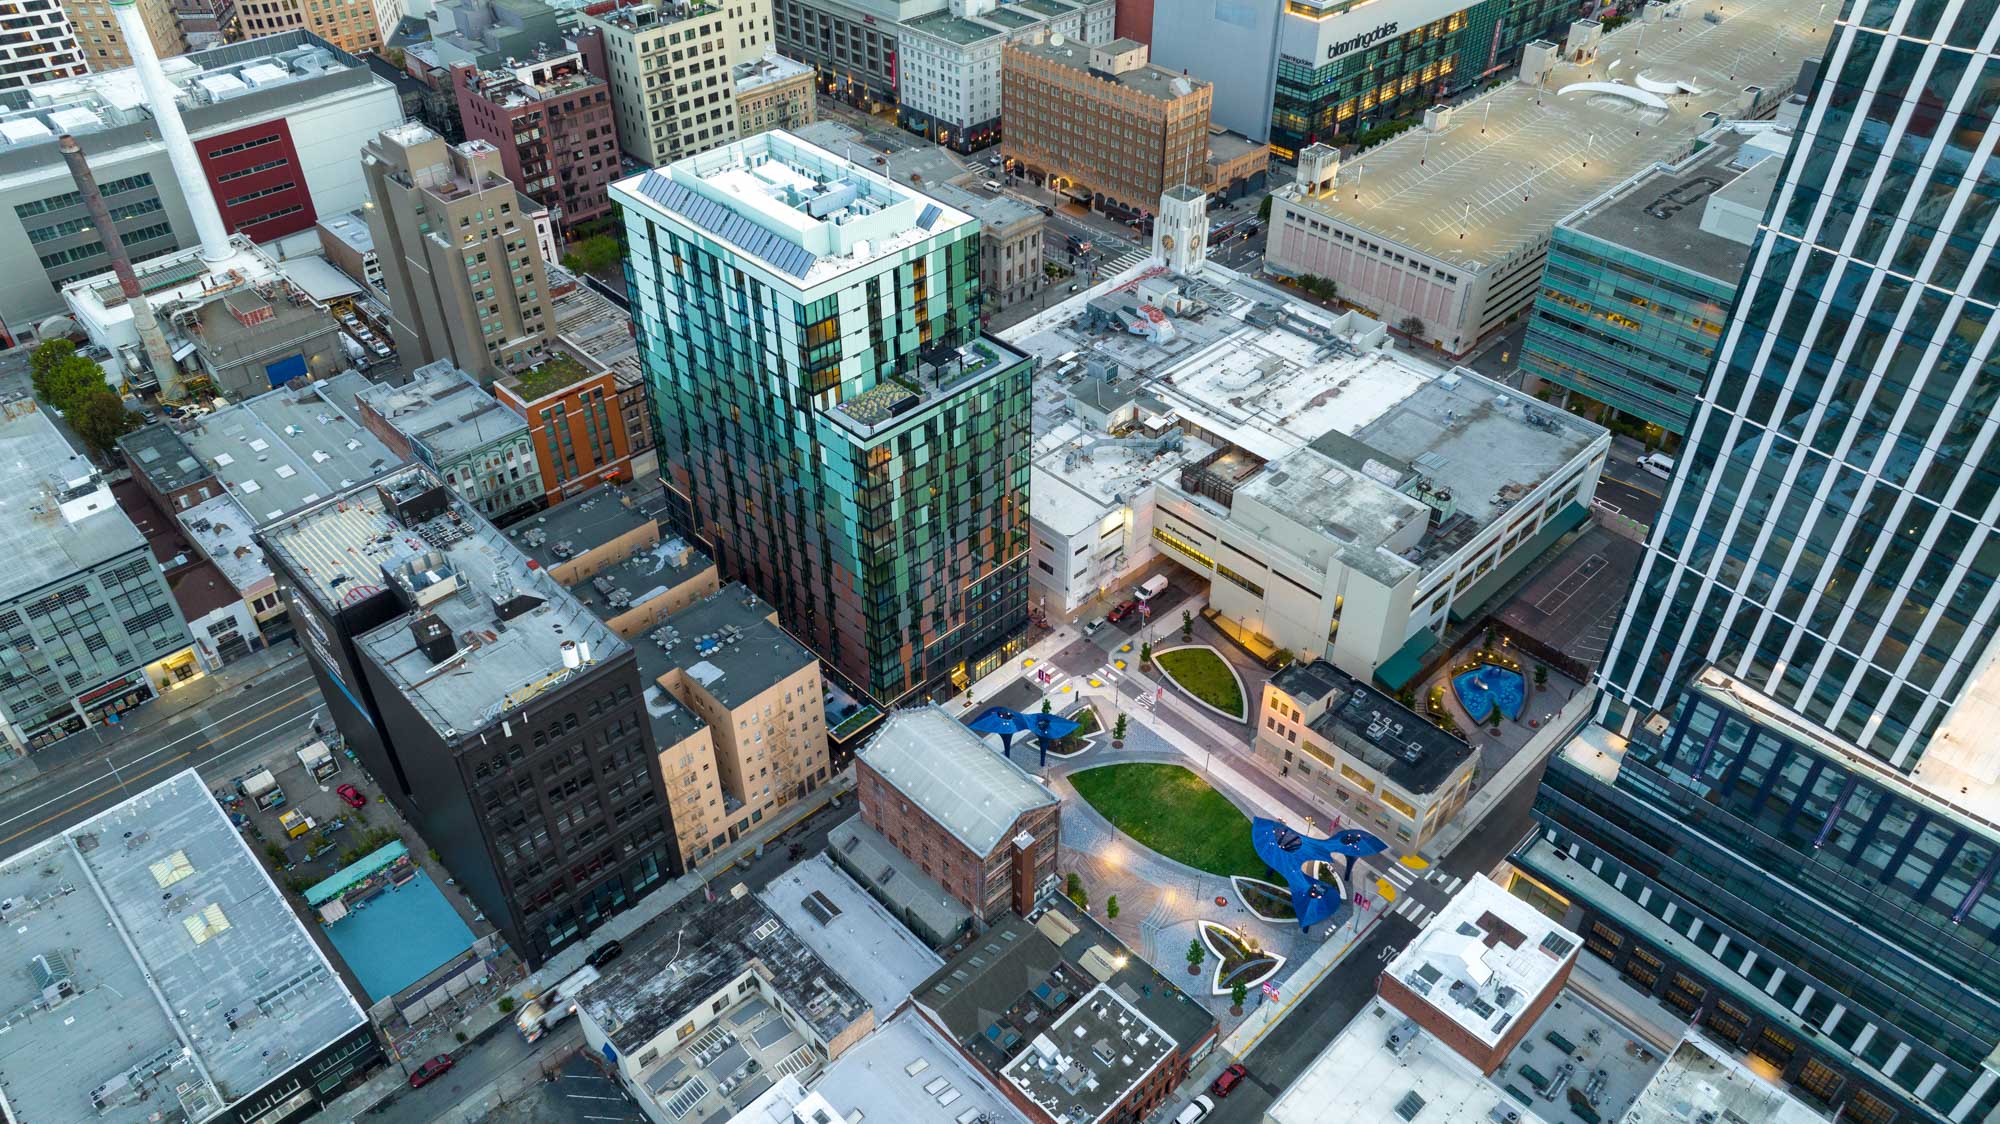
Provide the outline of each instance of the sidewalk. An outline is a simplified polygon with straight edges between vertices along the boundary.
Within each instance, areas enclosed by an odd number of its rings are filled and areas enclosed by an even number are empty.
[[[93,726],[29,754],[18,756],[0,750],[0,793],[8,792],[41,776],[98,759],[107,739],[127,740],[139,737],[180,716],[228,694],[253,686],[264,676],[287,669],[303,659],[298,647],[288,640],[276,646],[245,656],[191,683],[176,688],[136,709],[123,722]]]
[[[1596,690],[1586,686],[1576,692],[1550,722],[1539,730],[1491,779],[1471,796],[1464,807],[1443,830],[1434,835],[1424,849],[1432,861],[1447,854],[1483,822],[1497,804],[1512,792],[1522,779],[1581,728],[1595,709],[1598,698]]]

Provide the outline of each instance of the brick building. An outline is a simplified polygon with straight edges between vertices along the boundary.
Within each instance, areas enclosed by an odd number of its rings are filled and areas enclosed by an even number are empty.
[[[1055,879],[1060,806],[1055,795],[940,707],[935,705],[896,712],[884,721],[871,744],[856,757],[857,789],[863,820],[967,907],[982,930],[1012,913],[1027,914]]]
[[[532,368],[498,379],[492,388],[496,400],[526,420],[548,502],[555,503],[600,484],[632,480],[632,448],[616,370],[594,369],[564,350]]]
[[[1567,985],[1582,940],[1530,904],[1477,874],[1385,969],[1377,984],[1380,998],[1489,1076],[1494,1074]]]
[[[1113,211],[1136,214],[1153,211],[1166,188],[1201,181],[1207,159],[1212,91],[1209,83],[1149,63],[1147,45],[1124,38],[1100,45],[1053,39],[1044,43],[1009,43],[1002,53],[1002,152],[1012,163],[1025,165],[1031,177]]]
[[[1092,918],[1057,895],[1031,919],[1009,916],[950,960],[911,994],[916,1010],[951,1041],[1029,1121],[1044,1124],[1072,1121],[1133,1122],[1160,1108],[1215,1045],[1219,1028],[1214,1016]]]
[[[619,154],[608,83],[588,71],[582,51],[555,49],[484,71],[472,65],[454,66],[450,73],[465,137],[488,141],[499,151],[503,169],[523,192],[549,208],[558,226],[565,229],[608,213],[610,207],[607,186],[619,171]]]

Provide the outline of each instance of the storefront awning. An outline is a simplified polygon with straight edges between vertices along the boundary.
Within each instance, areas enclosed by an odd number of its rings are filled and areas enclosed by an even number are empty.
[[[1428,629],[1422,629],[1410,638],[1403,646],[1376,669],[1374,678],[1390,693],[1399,692],[1420,670],[1431,652],[1438,644],[1437,637]]]

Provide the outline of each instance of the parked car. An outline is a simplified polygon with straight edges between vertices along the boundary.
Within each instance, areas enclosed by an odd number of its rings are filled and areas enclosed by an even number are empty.
[[[589,954],[586,959],[586,965],[593,968],[600,968],[618,958],[622,953],[622,944],[614,939],[600,946]]]
[[[387,358],[392,354],[392,349],[382,342],[378,341],[371,344],[371,349],[378,357]]]
[[[1054,207],[1049,205],[1040,205],[1041,212],[1046,216],[1053,216],[1055,212]]]
[[[411,1088],[418,1088],[441,1076],[453,1067],[455,1061],[449,1054],[441,1054],[420,1065],[416,1070],[411,1073],[409,1083]]]
[[[999,181],[989,180],[984,182],[984,186],[988,191],[999,192],[1003,190],[1003,186]]]
[[[366,799],[352,783],[345,783],[338,786],[336,791],[340,798],[352,808],[359,809],[365,807]]]
[[[1214,1109],[1214,1101],[1206,1095],[1196,1097],[1175,1119],[1174,1124],[1192,1124],[1206,1117]]]
[[[1107,620],[1112,623],[1118,623],[1137,609],[1137,601],[1127,600],[1114,607],[1107,615]]]
[[[1104,628],[1107,622],[1105,618],[1100,617],[1089,622],[1083,626],[1083,633],[1087,636],[1093,635]]]
[[[1230,1065],[1217,1077],[1210,1087],[1209,1092],[1218,1098],[1227,1097],[1233,1089],[1247,1077],[1247,1068],[1239,1063]]]

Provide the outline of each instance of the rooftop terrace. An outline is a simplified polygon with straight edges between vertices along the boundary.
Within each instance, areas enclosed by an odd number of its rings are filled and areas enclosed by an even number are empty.
[[[1436,133],[1418,127],[1348,160],[1329,196],[1303,203],[1354,228],[1469,272],[1491,267],[1542,240],[1563,216],[1653,162],[1679,159],[1718,118],[1749,117],[1776,106],[1795,82],[1801,60],[1823,49],[1835,13],[1816,0],[1772,0],[1751,4],[1725,4],[1717,0],[1679,0],[1655,23],[1636,18],[1604,38],[1594,58],[1581,63],[1559,62],[1544,83],[1512,82],[1457,108],[1449,125]]]
[[[368,484],[345,490],[263,530],[265,548],[284,557],[311,597],[328,607],[358,604],[378,596],[395,596],[403,612],[355,641],[357,649],[392,681],[448,742],[467,736],[497,720],[502,711],[628,651],[626,644],[566,590],[544,577],[506,537],[456,496],[427,467],[409,466]],[[425,618],[435,618],[436,633],[420,644],[415,627]]]
[[[144,1122],[178,1111],[197,1123],[244,1099],[307,1056],[365,1024],[364,1014],[194,770],[188,769],[0,864],[0,897],[16,964],[0,986],[0,1074],[13,1115],[22,1120]]]

